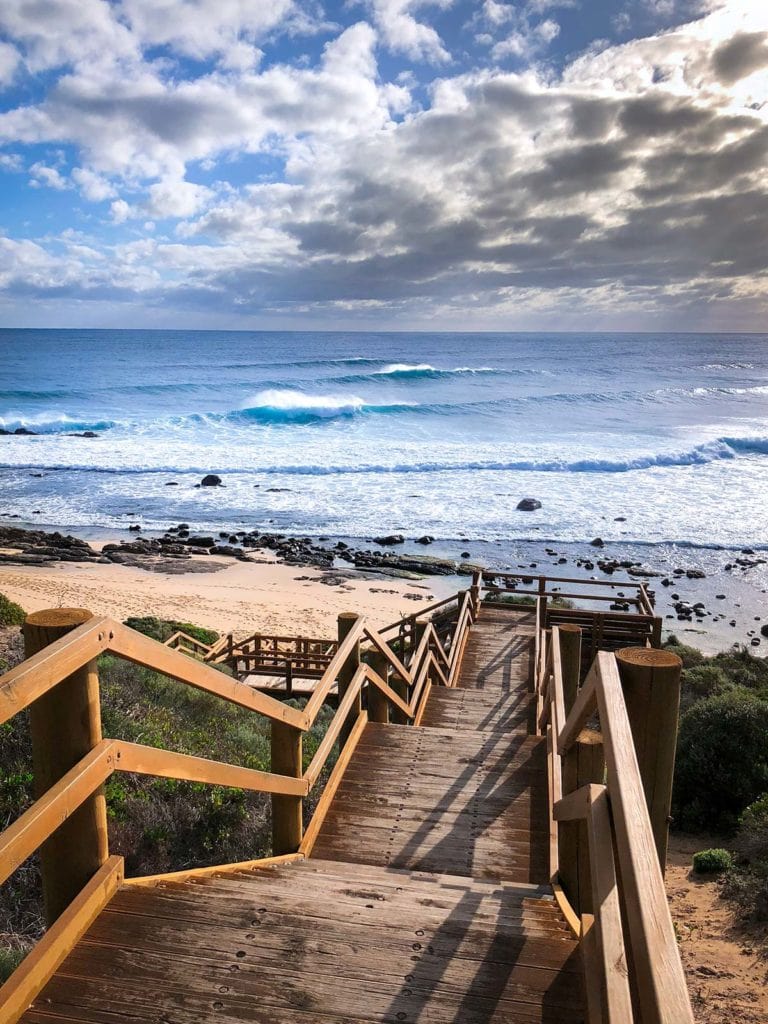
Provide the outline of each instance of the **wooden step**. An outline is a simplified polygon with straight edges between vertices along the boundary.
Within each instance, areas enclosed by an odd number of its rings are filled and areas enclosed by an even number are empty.
[[[166,886],[122,888],[95,922],[23,1018],[24,1024],[54,1024],[56,1020],[89,1024],[242,1024],[354,1024],[368,1022],[436,1024],[506,1024],[544,1022],[575,1024],[584,1020],[581,970],[577,948],[551,899],[531,898],[527,887],[481,883],[448,875],[428,876],[378,867],[327,863],[315,859],[243,874]]]
[[[500,690],[473,690],[465,688],[449,689],[445,687],[437,687],[432,689],[421,725],[447,730],[517,731],[532,732],[534,727],[535,699],[528,691],[527,683],[515,692]]]
[[[515,693],[527,689],[530,676],[534,645],[535,617],[533,613],[509,611],[483,608],[479,619],[471,628],[459,675],[458,687]]]
[[[373,723],[366,726],[317,839],[313,854],[321,858],[539,884],[547,880],[548,837],[545,739],[518,733],[418,729]]]

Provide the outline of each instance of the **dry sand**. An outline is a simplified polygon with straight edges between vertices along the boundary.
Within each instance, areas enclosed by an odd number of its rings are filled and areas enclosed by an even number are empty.
[[[424,581],[408,581],[383,577],[375,580],[357,579],[333,587],[319,582],[322,571],[276,563],[263,552],[264,562],[244,563],[225,558],[205,557],[206,562],[219,562],[223,568],[213,573],[185,572],[169,575],[121,565],[53,563],[49,566],[4,566],[0,571],[0,591],[30,612],[50,607],[84,607],[96,614],[105,614],[121,620],[129,616],[148,615],[188,622],[240,637],[257,632],[280,632],[328,637],[336,636],[336,615],[349,610],[367,616],[377,628],[416,612],[434,599],[439,600],[453,592],[456,582],[438,578]]]
[[[765,958],[765,931],[756,927],[751,930],[739,921],[733,907],[721,897],[719,881],[696,876],[691,872],[692,855],[699,850],[722,845],[722,840],[715,837],[671,834],[667,864],[666,886],[696,1020],[700,1024],[764,1024],[768,1019],[768,962]]]

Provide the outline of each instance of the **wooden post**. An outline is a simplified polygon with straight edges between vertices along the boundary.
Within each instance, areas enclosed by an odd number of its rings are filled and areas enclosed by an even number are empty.
[[[678,656],[669,651],[643,647],[616,650],[616,657],[627,710],[662,873],[665,871],[670,807],[678,727],[682,662]]]
[[[35,796],[39,798],[102,740],[97,662],[92,661],[57,685],[32,704],[30,714]],[[41,862],[46,918],[49,926],[55,921],[107,860],[108,844],[106,804],[102,787],[71,815],[41,847]],[[26,657],[31,656],[92,618],[92,613],[83,609],[59,608],[30,613],[23,626]]]
[[[272,853],[276,856],[296,852],[301,842],[303,833],[303,821],[302,816],[303,802],[301,797],[277,794],[271,794],[272,816]],[[277,720],[271,720],[271,772],[297,778],[302,777],[302,731]]]
[[[564,624],[559,627],[560,650],[565,712],[567,718],[575,701],[580,683],[581,669],[581,627],[574,624]],[[560,727],[565,724],[560,722]]]
[[[471,610],[472,622],[476,621],[480,610],[480,592],[482,580],[482,573],[478,571],[474,571],[472,575],[472,584],[470,590]]]
[[[588,833],[586,821],[560,822],[559,831],[559,873],[561,884],[571,904],[579,914],[592,912],[592,886],[591,882]],[[603,784],[605,767],[602,738],[599,733],[589,730],[583,730],[576,741],[562,757],[562,783],[564,796],[587,784]]]
[[[354,676],[360,665],[360,642],[354,645],[352,653],[338,673],[338,699],[340,704]],[[339,749],[342,749],[362,709],[362,695],[360,692],[353,704],[346,722],[339,733]],[[338,643],[342,643],[357,621],[358,617],[357,613],[350,612],[338,614]]]
[[[380,690],[369,682],[367,687],[368,699],[368,716],[370,722],[389,723],[389,703]],[[388,683],[388,669],[389,665],[386,657],[376,649],[368,654],[368,664],[384,681]]]
[[[543,577],[539,577],[538,588],[538,595],[540,599],[541,617],[541,629],[547,629],[547,607],[546,584],[546,579]]]

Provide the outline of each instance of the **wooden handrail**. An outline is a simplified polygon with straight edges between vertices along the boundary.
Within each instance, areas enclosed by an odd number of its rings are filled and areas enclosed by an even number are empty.
[[[585,956],[594,958],[602,980],[598,995],[596,985],[590,988],[590,1018],[616,1024],[634,1021],[628,971],[631,964],[642,1024],[692,1024],[693,1016],[669,909],[615,655],[599,651],[566,719],[564,705],[559,628],[554,626],[549,646],[542,630],[542,648],[552,653],[537,673],[537,694],[549,703],[549,787],[553,822],[586,820],[594,915],[593,930],[584,948]],[[607,785],[587,785],[563,796],[560,759],[576,741],[585,724],[598,711],[605,754]],[[557,863],[557,830],[551,832],[551,861]],[[627,936],[622,932],[622,903],[628,930]],[[599,998],[599,1011],[592,1004]],[[614,845],[619,871],[614,863]],[[625,951],[628,942],[632,957]]]
[[[333,686],[342,667],[346,663],[361,637],[364,629],[364,620],[361,616],[357,621],[338,648],[336,653],[321,678],[305,708],[305,714],[307,721],[306,729],[311,727]]]
[[[89,797],[105,782],[114,769],[116,744],[110,740],[103,740],[80,761],[0,835],[0,885],[21,864]]]
[[[114,768],[121,771],[243,789],[247,790],[298,796],[306,796],[310,788],[305,780],[243,767],[194,756],[123,741],[115,741]]]
[[[168,676],[274,720],[280,721],[302,730],[311,727],[307,714],[232,679],[206,664],[191,659],[117,622],[107,620],[111,636],[105,648],[125,659]]]
[[[108,649],[117,623],[106,617],[91,619],[10,670],[0,676],[0,725],[26,708],[56,685]]]

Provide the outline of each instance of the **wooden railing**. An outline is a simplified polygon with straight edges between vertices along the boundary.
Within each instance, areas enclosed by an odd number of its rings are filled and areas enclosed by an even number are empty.
[[[454,685],[473,613],[469,591],[454,599],[453,629],[439,633],[430,619],[421,616],[412,625],[415,642],[402,656],[362,616],[339,616],[340,640],[304,709],[293,707],[236,681],[207,664],[153,640],[109,618],[63,609],[31,615],[25,625],[28,659],[0,677],[0,725],[29,707],[31,713],[37,799],[0,837],[0,884],[40,848],[49,930],[0,991],[0,1016],[5,1023],[17,1019],[123,881],[123,859],[109,855],[103,785],[114,772],[132,772],[245,789],[272,796],[273,855],[308,856],[353,750],[368,720],[419,723],[432,685]],[[262,715],[271,722],[271,772],[261,771],[101,736],[97,659],[107,652]],[[338,688],[338,708],[305,771],[302,762],[302,736],[311,729],[331,689]],[[303,802],[319,782],[336,743],[340,753],[305,833],[303,829]],[[196,872],[178,872],[168,878],[178,878]]]
[[[581,628],[583,656],[582,673],[586,672],[599,650],[614,650],[629,646],[644,646],[659,647],[661,643],[662,619],[654,610],[654,595],[645,582],[578,579],[537,574],[513,573],[486,570],[474,573],[473,586],[487,604],[502,602],[513,606],[518,599],[522,605],[537,602],[541,628],[550,629],[557,625],[573,625]]]
[[[555,893],[573,929],[581,936],[590,1021],[605,1024],[692,1024],[693,1016],[664,886],[663,871],[669,803],[651,794],[665,791],[665,771],[668,775],[666,791],[671,785],[671,762],[656,748],[651,756],[646,743],[639,756],[623,690],[618,661],[614,653],[599,652],[583,684],[579,685],[579,632],[562,633],[558,626],[540,632],[536,682],[538,727],[547,736],[550,810],[550,874]],[[641,649],[623,653],[627,662],[672,680],[676,669],[679,695],[679,668],[666,653]],[[584,729],[596,715],[600,732]]]

